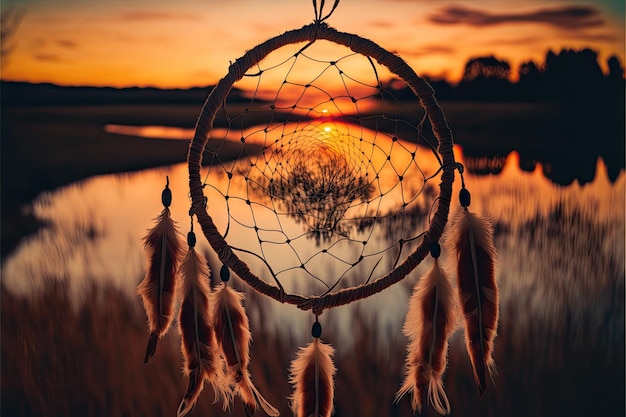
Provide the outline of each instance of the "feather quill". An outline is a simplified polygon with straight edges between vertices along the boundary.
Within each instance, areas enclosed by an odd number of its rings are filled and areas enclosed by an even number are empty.
[[[462,211],[458,216],[452,229],[451,241],[457,254],[457,280],[459,296],[464,318],[466,346],[470,357],[475,380],[481,396],[485,391],[487,373],[492,378],[495,371],[495,364],[492,356],[494,340],[497,334],[497,329],[499,314],[499,300],[498,289],[495,277],[496,255],[496,250],[493,243],[493,228],[491,223],[488,219],[470,212],[464,207]]]
[[[189,377],[189,386],[180,404],[177,416],[182,417],[186,415],[193,409],[206,381],[210,383],[214,391],[216,403],[221,397],[223,404],[223,410],[227,409],[231,399],[230,383],[225,372],[223,359],[220,355],[217,346],[214,330],[211,326],[210,309],[210,290],[208,282],[209,271],[204,258],[191,247],[181,266],[181,271],[184,281],[184,296],[179,314],[179,329],[181,336],[181,349],[184,360],[184,374]]]
[[[442,376],[447,366],[448,340],[457,325],[457,319],[455,294],[449,279],[441,268],[439,261],[435,259],[432,269],[416,283],[409,303],[409,307],[403,329],[404,334],[409,338],[409,345],[407,349],[406,368],[406,374],[404,383],[396,395],[396,401],[406,394],[410,392],[412,396],[412,409],[421,413],[424,395],[427,391],[428,401],[439,414],[450,414],[450,404],[443,387]]]
[[[175,224],[171,217],[169,208],[165,207],[157,218],[155,226],[149,230],[144,239],[144,246],[148,260],[145,277],[138,286],[137,293],[141,296],[148,320],[150,336],[146,351],[144,363],[148,362],[155,352],[158,339],[166,333],[172,322],[176,297],[176,282],[177,268],[181,254],[182,244],[177,232]]]
[[[214,307],[213,320],[213,326],[217,335],[217,342],[220,347],[228,366],[229,376],[235,385],[235,394],[239,395],[247,408],[253,413],[260,406],[267,415],[274,417],[280,415],[279,411],[268,402],[258,391],[252,382],[248,368],[250,360],[249,349],[251,338],[249,327],[249,321],[242,304],[244,298],[243,294],[231,288],[224,283],[211,294],[211,303]]]
[[[290,398],[292,410],[296,417],[329,417],[333,411],[334,383],[333,379],[336,369],[332,360],[334,349],[329,345],[323,343],[317,338],[305,347],[300,349],[296,358],[292,361],[290,369],[290,380],[295,390]]]

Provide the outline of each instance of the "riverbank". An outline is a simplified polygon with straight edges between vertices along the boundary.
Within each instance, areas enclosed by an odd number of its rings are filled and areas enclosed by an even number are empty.
[[[132,104],[106,103],[90,105],[56,105],[38,106],[19,104],[6,105],[3,99],[2,116],[2,238],[1,253],[2,257],[12,250],[22,237],[36,231],[40,224],[22,208],[39,194],[96,175],[133,171],[185,162],[189,141],[172,139],[155,139],[105,132],[104,125],[111,124],[138,126],[153,125],[193,128],[202,106],[201,100],[194,104],[185,101],[165,103],[161,100],[151,104],[144,101]],[[541,162],[546,175],[556,183],[568,184],[575,180],[585,183],[594,179],[597,158],[602,156],[608,169],[609,178],[614,179],[624,167],[623,125],[615,115],[612,125],[621,126],[622,132],[609,130],[596,119],[570,119],[568,110],[552,104],[443,102],[443,107],[457,143],[462,146],[467,158],[503,159],[514,149],[520,154],[522,169],[533,170],[536,163]],[[400,111],[411,112],[417,104],[403,101]],[[595,123],[602,127],[595,136],[587,133]],[[220,148],[222,156],[227,157],[228,149]],[[254,116],[262,119],[263,113]],[[224,123],[218,119],[216,125]]]

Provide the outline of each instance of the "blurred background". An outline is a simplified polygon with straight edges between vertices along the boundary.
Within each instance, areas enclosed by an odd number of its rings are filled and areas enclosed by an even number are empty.
[[[148,366],[142,363],[147,338],[145,315],[134,289],[143,276],[142,238],[161,208],[160,195],[167,174],[174,194],[173,217],[184,221],[188,207],[186,154],[196,119],[211,88],[228,70],[229,63],[263,40],[314,21],[313,7],[310,1],[144,1],[2,0],[1,137],[1,410],[5,416],[149,416],[173,416],[188,382],[181,374],[179,335],[171,329]],[[482,398],[478,397],[460,330],[453,337],[445,383],[454,416],[549,416],[624,415],[624,276],[625,272],[624,85],[624,1],[565,0],[546,2],[343,0],[327,23],[339,30],[363,36],[396,53],[432,84],[454,134],[457,158],[466,166],[465,182],[472,193],[472,210],[489,216],[494,223],[502,313],[494,351],[499,373]],[[336,348],[336,416],[411,416],[410,401],[392,402],[403,377],[406,339],[401,331],[413,283],[428,266],[420,266],[413,277],[372,298],[322,314],[323,338]],[[310,341],[311,314],[272,302],[247,290],[246,306],[253,334],[251,375],[262,394],[288,416],[288,366],[297,349]],[[208,392],[203,394],[193,415],[220,414]],[[397,98],[410,106],[415,97],[399,82],[384,80]],[[220,268],[206,244],[200,244],[216,271]],[[236,402],[231,414],[244,415],[242,405]],[[428,406],[423,414],[436,415]]]

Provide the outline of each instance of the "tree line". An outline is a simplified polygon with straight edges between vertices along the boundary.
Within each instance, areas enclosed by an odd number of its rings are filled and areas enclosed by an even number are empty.
[[[511,81],[511,66],[507,61],[491,56],[471,58],[466,63],[461,81],[454,85],[445,80],[427,79],[435,91],[435,96],[442,101],[530,103],[516,114],[508,113],[499,120],[482,123],[479,115],[467,126],[458,120],[454,122],[457,142],[463,145],[466,158],[503,158],[512,149],[519,151],[521,168],[533,170],[537,161],[542,161],[545,175],[560,184],[569,184],[575,179],[584,184],[595,178],[597,158],[601,157],[605,162],[610,180],[614,181],[624,168],[625,102],[625,88],[624,69],[616,55],[608,58],[605,73],[599,64],[597,52],[587,48],[580,50],[564,49],[557,53],[548,51],[543,64],[528,60],[519,66],[517,81]],[[407,87],[390,91],[398,100],[415,100],[415,95]],[[473,142],[472,137],[495,138],[488,141]]]
[[[518,69],[518,82],[511,82],[512,71],[509,62],[492,55],[470,58],[465,65],[462,79],[458,84],[454,85],[445,80],[432,79],[425,77],[433,87],[438,98],[444,100],[493,101],[536,102],[565,102],[595,100],[624,101],[624,69],[618,57],[614,55],[607,59],[608,72],[604,73],[599,65],[597,52],[588,48],[580,50],[564,49],[557,53],[551,50],[547,52],[544,63],[539,64],[531,60],[522,63]],[[410,99],[414,97],[407,88],[393,93],[400,99]]]

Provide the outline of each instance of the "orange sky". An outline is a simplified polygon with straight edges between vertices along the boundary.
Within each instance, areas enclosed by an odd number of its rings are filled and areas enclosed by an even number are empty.
[[[54,0],[14,0],[2,2],[3,15],[10,9],[24,11],[21,22],[10,43],[12,52],[2,61],[2,79],[36,82],[51,82],[63,85],[132,86],[155,86],[169,88],[182,88],[213,84],[226,73],[229,64],[255,45],[286,30],[295,29],[313,21],[313,3],[308,0],[280,0],[276,1],[238,0],[222,2],[210,0],[152,1]],[[503,1],[487,0],[473,1],[343,0],[327,23],[339,30],[360,35],[403,57],[419,74],[446,77],[454,82],[460,78],[465,62],[472,57],[492,54],[509,62],[515,74],[520,62],[531,59],[541,64],[548,49],[591,47],[597,51],[603,68],[608,57],[615,54],[624,62],[624,0],[580,1]],[[327,0],[327,12],[333,2]]]

